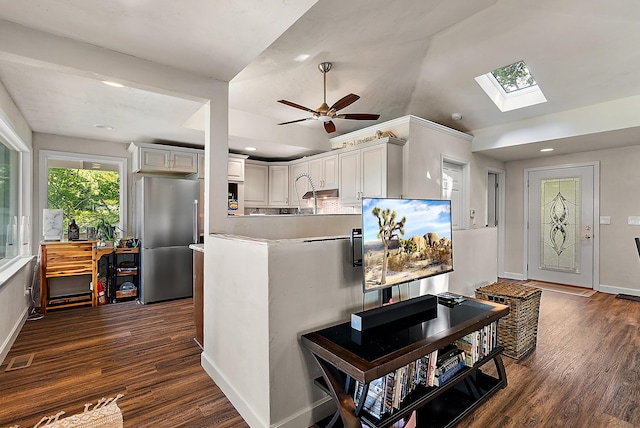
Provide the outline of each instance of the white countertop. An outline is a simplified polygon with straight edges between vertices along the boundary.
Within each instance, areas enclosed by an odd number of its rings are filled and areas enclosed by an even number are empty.
[[[189,248],[195,251],[198,251],[204,253],[204,244],[195,244],[195,243],[189,245]]]

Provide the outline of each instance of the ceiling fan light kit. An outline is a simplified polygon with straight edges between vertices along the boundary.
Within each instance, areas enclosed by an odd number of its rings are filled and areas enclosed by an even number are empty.
[[[365,114],[361,113],[355,114],[337,114],[338,111],[349,106],[360,98],[357,94],[348,94],[329,107],[326,101],[326,76],[332,67],[332,63],[328,62],[323,62],[318,65],[319,71],[323,73],[324,83],[324,94],[323,103],[315,110],[300,105],[286,100],[279,100],[280,103],[309,112],[313,116],[305,118],[281,123],[277,125],[282,125],[300,122],[310,120],[317,120],[323,123],[326,133],[332,133],[336,131],[336,127],[332,120],[335,119],[361,120],[376,120],[381,116],[378,114]]]

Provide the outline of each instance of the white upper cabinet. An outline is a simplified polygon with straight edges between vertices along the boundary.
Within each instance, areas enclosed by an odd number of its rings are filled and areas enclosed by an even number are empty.
[[[245,179],[245,160],[246,156],[236,157],[235,155],[229,154],[228,161],[228,181],[235,182],[243,182]]]
[[[245,162],[245,167],[244,172],[245,176],[244,197],[244,204],[248,207],[263,207],[268,205],[269,175],[268,165],[261,163]]]
[[[316,189],[316,190],[325,189],[334,189],[338,188],[339,169],[338,160],[338,155],[331,155],[309,160],[309,173]]]
[[[198,173],[198,154],[202,154],[204,150],[166,146],[156,144],[130,143],[129,150],[132,154],[132,172],[163,172],[170,173],[191,174]]]
[[[269,187],[268,198],[270,206],[282,207],[284,208],[289,206],[289,167],[286,165],[269,165]]]
[[[379,143],[364,146],[363,148],[344,152],[339,154],[339,166],[340,170],[339,183],[339,197],[342,204],[360,204],[362,197],[401,197],[402,191],[402,145],[391,143]]]
[[[357,150],[339,154],[339,197],[341,202],[346,204],[357,203],[359,202],[361,193],[361,168],[360,151]]]

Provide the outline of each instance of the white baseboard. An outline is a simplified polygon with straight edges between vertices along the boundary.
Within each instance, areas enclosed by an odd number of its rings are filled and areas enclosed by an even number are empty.
[[[0,364],[3,364],[5,359],[9,352],[13,344],[17,338],[22,328],[26,321],[30,307],[26,306],[19,318],[16,321],[10,335],[6,338],[2,345],[0,349]]]
[[[201,355],[201,364],[205,371],[222,391],[227,398],[249,426],[253,428],[259,427],[264,428],[268,428],[267,423],[259,418],[241,396],[233,387],[224,376],[217,368],[214,363],[210,361],[204,351]]]
[[[517,280],[524,280],[526,279],[524,274],[519,273],[505,272],[504,274],[504,278],[508,279]]]
[[[640,296],[640,289],[632,289],[620,287],[611,286],[603,284],[599,284],[598,291],[611,294],[625,294],[637,296]]]
[[[255,414],[251,407],[220,372],[215,365],[208,359],[204,351],[201,355],[201,364],[205,371],[214,381],[248,425],[252,428],[292,428],[307,427],[313,425],[313,421],[319,420],[335,412],[335,405],[329,396],[325,396],[307,408],[301,410],[297,413],[288,417],[287,419],[276,422],[272,424],[262,420]]]

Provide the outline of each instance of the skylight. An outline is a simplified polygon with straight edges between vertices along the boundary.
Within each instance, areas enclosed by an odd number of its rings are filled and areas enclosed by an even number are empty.
[[[547,101],[534,78],[530,73],[524,61],[518,61],[518,62],[499,68],[488,73],[477,77],[475,79],[485,92],[502,112],[518,109],[545,102]]]
[[[519,61],[515,63],[492,71],[491,73],[506,93],[511,93],[515,91],[525,89],[537,85],[536,81],[530,73],[524,61]]]

